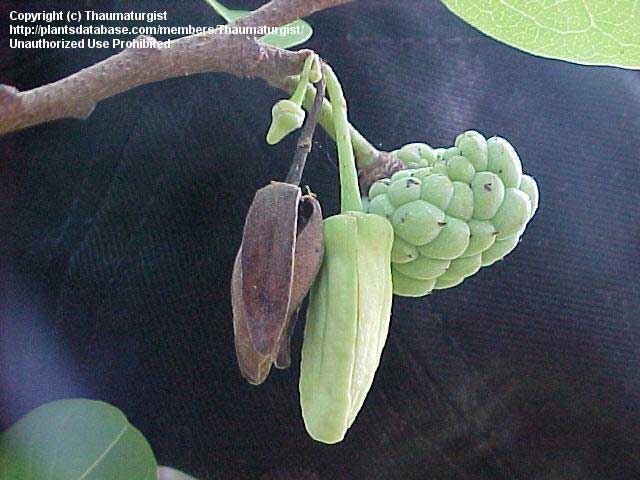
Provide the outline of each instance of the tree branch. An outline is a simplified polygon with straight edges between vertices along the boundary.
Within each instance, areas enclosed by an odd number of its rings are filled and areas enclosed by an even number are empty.
[[[272,27],[284,25],[297,19],[305,17],[315,12],[352,1],[353,0],[272,0],[247,16],[233,23],[234,25],[241,26],[250,26],[254,27],[263,26],[267,26]]]
[[[6,85],[0,85],[0,135],[49,121],[65,118],[86,118],[100,101],[142,85],[176,77],[205,72],[225,72],[241,77],[259,77],[276,86],[283,86],[287,76],[298,74],[310,50],[289,51],[266,45],[249,36],[232,36],[214,32],[192,35],[172,40],[167,48],[159,48],[154,38],[141,36],[137,39],[140,46],[126,49],[115,55],[56,82],[23,92]],[[325,8],[345,3],[350,0],[273,0],[233,24],[239,27],[280,26]]]

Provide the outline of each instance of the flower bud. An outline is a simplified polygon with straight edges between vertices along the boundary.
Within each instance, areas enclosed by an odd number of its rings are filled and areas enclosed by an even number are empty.
[[[272,122],[266,137],[266,141],[271,145],[278,144],[286,135],[303,126],[305,117],[305,113],[301,106],[290,100],[286,99],[282,99],[275,104],[272,109]]]

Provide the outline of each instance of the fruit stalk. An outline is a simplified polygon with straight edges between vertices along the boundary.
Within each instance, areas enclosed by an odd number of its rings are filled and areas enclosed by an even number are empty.
[[[380,153],[353,125],[349,125],[353,150],[354,150],[358,166],[361,169],[372,165],[376,163]],[[336,140],[332,103],[325,99],[322,106],[319,116],[319,123],[330,137],[334,140]],[[316,92],[315,86],[307,84],[306,90],[302,105],[308,112],[312,107]],[[297,84],[295,78],[291,78],[287,84],[288,89],[292,91]]]
[[[327,85],[327,89],[329,93],[333,110],[333,116],[335,131],[335,136],[338,152],[341,192],[341,212],[353,211],[362,212],[363,208],[359,188],[355,161],[347,116],[347,107],[343,92],[338,80],[331,67],[325,64],[323,70]]]

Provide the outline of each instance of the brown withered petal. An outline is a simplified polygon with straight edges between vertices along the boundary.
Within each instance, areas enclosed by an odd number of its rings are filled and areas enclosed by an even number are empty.
[[[248,318],[245,311],[241,293],[242,276],[242,272],[240,259],[242,250],[242,245],[235,259],[231,287],[233,318],[235,348],[239,366],[242,374],[250,383],[257,385],[263,382],[267,376],[271,368],[272,360],[269,356],[263,356],[254,349],[249,336],[248,327]]]
[[[297,317],[300,308],[296,309],[289,315],[285,329],[281,337],[276,358],[274,363],[277,368],[282,369],[289,368],[291,364],[290,347],[290,341],[297,318]]]
[[[311,196],[301,196],[300,188],[292,184],[273,182],[257,192],[246,219],[242,243],[235,261],[231,288],[236,352],[241,372],[251,383],[258,384],[266,379],[273,361],[279,368],[285,368],[290,364],[289,339],[298,309],[319,269],[322,258],[322,215],[319,202]]]
[[[298,235],[296,240],[293,281],[290,300],[289,317],[281,339],[275,365],[279,368],[288,368],[290,364],[290,338],[294,328],[299,308],[304,298],[307,294],[319,270],[323,254],[322,231],[322,214],[320,203],[312,195],[306,195],[301,198],[299,206],[299,212],[297,226]]]
[[[274,181],[257,191],[246,218],[243,235],[241,255],[242,277],[242,298],[248,318],[248,331],[254,347],[260,354],[270,356],[278,343],[283,330],[289,308],[292,280],[298,209],[301,192],[299,187],[291,184]]]

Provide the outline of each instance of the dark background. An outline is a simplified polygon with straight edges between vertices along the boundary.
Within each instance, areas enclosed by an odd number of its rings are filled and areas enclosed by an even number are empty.
[[[272,104],[284,95],[259,80],[240,80],[224,74],[205,74],[145,86],[100,103],[87,121],[63,120],[0,138],[0,427],[4,428],[37,405],[60,398],[83,396],[105,400],[119,407],[148,438],[160,461],[204,478],[246,479],[639,479],[640,333],[637,272],[640,268],[640,72],[612,68],[586,67],[531,56],[487,38],[452,15],[437,0],[361,1],[312,15],[315,35],[307,44],[331,63],[343,82],[353,123],[376,145],[388,150],[415,140],[438,146],[452,144],[457,134],[470,128],[509,139],[540,186],[542,203],[518,248],[503,261],[465,281],[461,286],[419,299],[395,298],[391,331],[376,380],[358,420],[341,444],[326,447],[306,435],[299,410],[297,384],[302,321],[294,336],[292,369],[273,372],[263,386],[253,388],[240,377],[235,361],[229,290],[232,260],[241,238],[244,216],[256,189],[285,175],[296,138],[269,148],[264,141]],[[0,7],[3,40],[0,44],[0,81],[25,90],[62,78],[115,52],[95,51],[9,51],[6,22],[10,9],[168,10],[170,25],[205,25],[221,23],[203,1],[186,1],[5,1]],[[338,211],[336,151],[324,133],[319,133],[304,178],[321,199],[326,216]],[[261,1],[226,2],[255,9]]]

